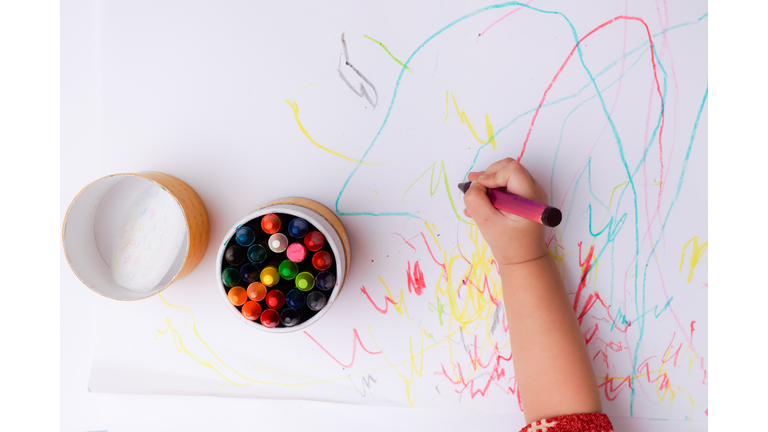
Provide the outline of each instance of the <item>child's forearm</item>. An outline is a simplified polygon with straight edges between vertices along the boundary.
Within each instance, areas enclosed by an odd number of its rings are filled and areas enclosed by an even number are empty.
[[[523,263],[500,266],[505,308],[508,321],[514,367],[527,423],[566,414],[601,412],[601,403],[595,377],[587,352],[585,342],[553,258],[548,254],[540,258]]]

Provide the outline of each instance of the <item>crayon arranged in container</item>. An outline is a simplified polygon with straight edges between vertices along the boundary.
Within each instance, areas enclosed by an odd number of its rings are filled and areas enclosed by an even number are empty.
[[[285,304],[285,295],[281,291],[277,290],[270,290],[266,295],[265,299],[267,306],[271,309],[278,309],[282,308]]]
[[[240,282],[240,274],[238,270],[232,267],[230,267],[225,269],[222,273],[222,280],[223,284],[227,287],[233,287]]]
[[[292,280],[296,277],[299,272],[298,266],[293,262],[289,260],[284,260],[279,266],[279,273],[282,278],[288,280]]]
[[[281,253],[285,251],[288,245],[288,239],[284,234],[280,233],[276,233],[271,235],[268,242],[268,245],[271,250],[276,253]]]
[[[332,261],[331,255],[325,251],[318,251],[313,255],[312,259],[312,263],[315,268],[322,271],[331,267]]]
[[[231,303],[236,306],[240,306],[244,304],[248,299],[248,297],[245,289],[239,286],[235,286],[230,289],[228,293],[228,298]]]
[[[302,291],[310,291],[314,286],[315,281],[314,277],[311,273],[307,272],[301,272],[296,276],[295,280],[295,284],[298,289]]]
[[[335,276],[331,273],[327,271],[320,271],[315,278],[315,285],[320,289],[326,291],[330,290],[334,287],[335,283]]]
[[[325,243],[325,239],[323,235],[318,231],[312,231],[307,234],[304,238],[304,243],[306,247],[309,251],[317,251],[321,249]]]
[[[291,327],[294,326],[300,322],[300,313],[295,309],[286,309],[281,312],[280,319],[282,324],[287,327]]]
[[[307,297],[306,301],[307,305],[310,309],[314,311],[318,311],[322,309],[327,303],[325,296],[321,292],[317,291],[312,291]]]
[[[225,253],[225,258],[228,263],[233,266],[237,266],[243,263],[245,259],[245,253],[243,248],[236,245],[228,247]]]
[[[286,305],[290,308],[294,309],[298,309],[305,305],[306,299],[305,293],[297,289],[292,289],[286,294],[285,299]]]
[[[226,243],[221,257],[222,281],[228,301],[247,320],[267,328],[296,326],[311,319],[326,307],[334,289],[338,289],[336,259],[323,234],[308,220],[289,214],[273,213],[252,219],[237,228]]]
[[[309,225],[306,220],[300,218],[296,218],[291,221],[288,226],[288,231],[291,236],[295,238],[303,238],[307,233],[309,229]]]
[[[238,244],[242,246],[249,246],[253,244],[256,238],[256,234],[251,228],[247,227],[242,227],[236,231],[235,235],[235,239]]]
[[[242,313],[245,318],[249,320],[254,321],[261,315],[262,309],[259,303],[254,301],[248,300],[242,307]]]
[[[274,266],[267,266],[262,270],[260,275],[260,279],[263,284],[268,287],[273,287],[278,283],[280,279],[278,271]]]
[[[250,300],[258,302],[264,299],[266,295],[267,291],[266,287],[263,283],[259,282],[255,282],[250,284],[247,288],[247,294]]]
[[[240,275],[243,281],[250,283],[254,282],[259,280],[260,273],[259,269],[255,264],[251,263],[246,263],[241,267],[240,271]]]
[[[267,214],[262,218],[261,225],[263,231],[268,234],[272,234],[276,233],[280,230],[281,226],[281,221],[280,217],[275,214]]]
[[[305,259],[307,255],[307,251],[304,245],[300,243],[292,243],[287,247],[286,251],[286,255],[288,259],[296,263],[301,263]]]
[[[264,262],[268,256],[268,251],[263,245],[259,244],[254,244],[248,248],[247,253],[248,260],[254,263],[259,264]]]
[[[268,309],[263,311],[260,317],[260,321],[262,325],[268,328],[274,328],[279,324],[280,318],[279,314],[276,310],[272,309]]]

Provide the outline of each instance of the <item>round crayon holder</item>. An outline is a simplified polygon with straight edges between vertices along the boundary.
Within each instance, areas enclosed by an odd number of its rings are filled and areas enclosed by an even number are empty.
[[[291,197],[279,199],[261,206],[238,221],[225,235],[218,250],[216,262],[216,276],[218,288],[226,305],[241,321],[254,328],[273,333],[287,333],[305,329],[317,321],[326,314],[340,293],[349,270],[351,255],[350,243],[345,229],[336,215],[321,204],[305,198]],[[257,302],[260,307],[253,305],[252,298],[248,298],[248,315],[255,309],[262,314],[259,319],[251,320],[244,316],[243,304],[236,305],[238,291],[233,293],[232,289],[238,286],[245,288],[254,283],[249,271],[241,269],[250,264],[256,265],[262,278],[265,274],[264,269],[269,266],[279,267],[280,261],[287,257],[292,244],[301,242],[306,235],[299,239],[291,237],[286,227],[293,218],[301,218],[310,225],[309,231],[318,230],[324,238],[324,244],[320,250],[314,251],[307,250],[308,254],[298,265],[298,275],[291,279],[281,279],[273,286],[260,278],[255,281],[266,285],[267,295]],[[271,238],[268,232],[257,232],[264,217],[272,214],[278,215],[282,221],[280,231],[273,235],[286,234],[289,243],[285,252],[277,252],[268,249],[269,257],[263,262],[257,262],[249,259],[247,253],[242,264],[231,266],[225,256],[229,247],[239,245],[247,250],[250,246],[245,247],[237,242],[236,235],[242,227],[253,228],[257,237],[252,246],[259,244],[264,245],[265,238]],[[276,327],[268,327],[262,324],[262,318],[269,320],[263,311],[276,310],[281,317],[285,309],[290,309],[298,303],[290,291],[304,291],[298,286],[303,277],[302,268],[313,267],[313,256],[320,252],[319,259],[331,255],[332,265],[326,270],[334,276],[335,282],[332,288],[320,291],[318,287],[311,287],[302,293],[306,299],[300,298],[298,304],[304,305],[292,310],[300,312],[300,323],[292,326],[285,326],[280,319]],[[234,286],[224,284],[223,273],[228,269],[236,269],[246,275],[249,279],[242,279]],[[310,295],[317,297],[322,294],[327,303],[320,310],[308,312]],[[270,293],[280,291],[277,295],[283,303],[281,307],[269,309]],[[244,242],[251,241],[246,229]],[[278,245],[277,251],[286,247]],[[277,314],[271,312],[267,314],[271,317]],[[322,271],[314,267],[314,272]]]
[[[190,274],[203,258],[209,241],[209,222],[204,204],[192,188],[178,178],[160,172],[115,173],[98,179],[84,187],[72,201],[66,213],[62,227],[62,241],[65,257],[75,275],[91,290],[106,297],[118,300],[137,300],[147,298],[162,291],[176,281]],[[139,291],[128,289],[113,280],[111,247],[118,237],[120,227],[117,223],[136,197],[150,185],[159,186],[163,194],[169,194],[175,206],[178,205],[183,216],[184,228],[184,238],[178,251],[172,251],[176,257],[165,274],[154,287]]]

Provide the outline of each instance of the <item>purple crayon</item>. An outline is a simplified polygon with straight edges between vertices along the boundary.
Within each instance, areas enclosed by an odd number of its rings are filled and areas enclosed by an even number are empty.
[[[559,209],[536,202],[505,191],[500,189],[487,189],[487,194],[492,205],[498,209],[550,227],[556,227],[562,221],[562,214]],[[471,184],[469,181],[458,185],[463,194],[468,190]]]

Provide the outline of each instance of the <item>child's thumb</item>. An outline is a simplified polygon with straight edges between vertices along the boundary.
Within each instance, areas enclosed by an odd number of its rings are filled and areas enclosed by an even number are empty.
[[[464,194],[464,202],[467,209],[472,218],[481,229],[499,217],[503,217],[491,203],[487,195],[487,188],[475,180]]]

